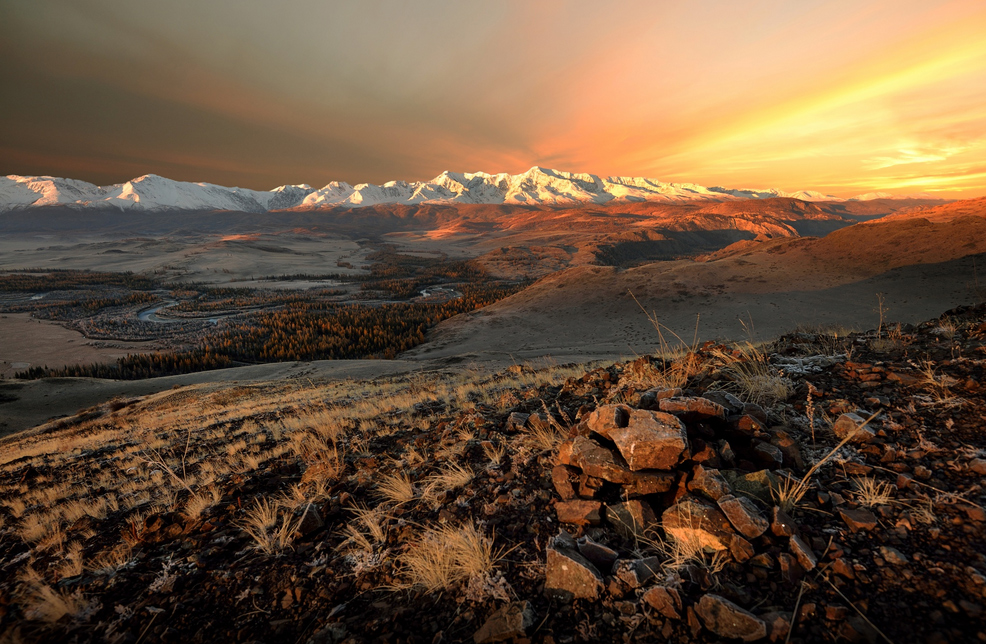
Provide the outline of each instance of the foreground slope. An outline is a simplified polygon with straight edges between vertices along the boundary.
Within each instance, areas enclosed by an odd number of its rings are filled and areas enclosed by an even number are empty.
[[[707,344],[678,359],[650,358],[593,369],[514,367],[492,377],[452,378],[437,372],[365,382],[286,380],[250,385],[198,385],[106,405],[4,441],[0,453],[0,636],[13,641],[261,641],[338,642],[530,641],[537,642],[656,641],[700,643],[730,640],[808,643],[833,641],[953,642],[985,639],[986,560],[981,553],[986,443],[982,431],[986,309],[966,307],[920,325],[845,337],[797,333],[760,351]]]

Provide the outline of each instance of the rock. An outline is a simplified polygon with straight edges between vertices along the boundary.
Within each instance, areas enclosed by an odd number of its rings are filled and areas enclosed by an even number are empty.
[[[302,537],[306,537],[320,529],[324,526],[324,522],[320,513],[314,504],[309,503],[295,510],[295,515],[298,520],[296,532],[300,533]]]
[[[756,442],[753,447],[753,457],[760,466],[772,469],[777,469],[783,467],[784,457],[783,452],[776,446],[770,443]]]
[[[804,570],[809,571],[813,570],[817,565],[817,558],[809,546],[798,536],[796,535],[790,537],[789,546],[791,552],[795,557],[799,564]]]
[[[574,500],[556,502],[554,506],[560,523],[580,525],[599,525],[602,521],[602,502],[576,499]]]
[[[617,561],[613,568],[613,574],[630,588],[635,589],[640,588],[657,575],[661,568],[661,561],[656,557],[649,557],[644,559],[632,560],[625,559]]]
[[[885,546],[880,546],[879,550],[882,557],[886,562],[892,565],[906,565],[908,562],[908,558],[899,551],[891,547]]]
[[[986,459],[979,458],[975,458],[969,461],[969,469],[973,472],[980,475],[986,475]]]
[[[693,419],[716,418],[725,418],[726,412],[723,406],[704,397],[672,397],[659,400],[659,409],[664,412],[685,416]]]
[[[729,521],[721,511],[707,502],[693,496],[686,496],[665,511],[662,516],[662,528],[672,537],[687,544],[697,547],[724,550],[729,548],[731,539],[735,534]]]
[[[641,598],[645,602],[653,608],[660,614],[668,619],[681,620],[682,602],[679,592],[675,589],[662,586],[657,586],[645,592]]]
[[[772,533],[776,536],[783,537],[793,537],[797,532],[797,524],[793,519],[778,506],[774,506],[772,510],[772,515],[770,528]]]
[[[593,564],[576,551],[565,548],[559,548],[552,546],[547,549],[545,593],[569,601],[574,598],[579,599],[597,599],[604,588],[603,578]]]
[[[772,643],[784,642],[786,639],[791,626],[791,613],[777,611],[773,611],[761,615],[760,618],[765,622],[767,630],[767,636]]]
[[[585,473],[590,476],[618,484],[629,483],[631,479],[630,471],[618,456],[608,449],[585,437],[579,436],[573,440],[571,456],[571,464],[579,468]]]
[[[704,467],[698,464],[694,469],[694,474],[692,479],[688,484],[688,490],[714,501],[718,501],[723,496],[731,494],[732,491],[728,483],[718,470]]]
[[[552,484],[562,500],[567,501],[574,499],[577,495],[573,483],[573,479],[577,479],[578,470],[570,466],[562,465],[557,465],[551,469],[551,476]]]
[[[721,637],[729,639],[740,639],[745,642],[754,641],[766,637],[767,631],[764,621],[726,599],[710,593],[703,596],[695,608],[706,629]]]
[[[505,423],[505,431],[509,433],[513,433],[521,431],[524,429],[528,421],[530,414],[519,412],[512,412],[508,417]]]
[[[738,497],[731,495],[727,495],[718,499],[718,505],[735,529],[744,536],[751,539],[759,537],[769,528],[770,524],[752,501],[745,497]]]
[[[664,493],[670,491],[677,481],[677,473],[672,471],[641,471],[631,473],[631,482],[624,485],[624,490],[631,498],[635,496],[644,496],[659,493]]]
[[[793,585],[797,584],[803,577],[803,570],[795,557],[787,553],[781,553],[777,555],[781,576],[788,584]]]
[[[868,510],[860,509],[847,509],[839,508],[838,511],[843,520],[853,533],[863,530],[873,530],[877,525],[877,520],[874,514]]]
[[[770,440],[770,444],[776,446],[781,452],[783,456],[783,461],[785,465],[800,471],[805,470],[805,464],[799,448],[796,441],[781,427],[776,427],[769,430],[773,435]]]
[[[734,470],[723,470],[722,474],[726,477],[735,493],[754,498],[771,505],[773,501],[773,492],[779,489],[780,483],[778,477],[769,470],[762,470],[746,474],[742,474]]]
[[[587,536],[582,536],[577,541],[577,550],[599,570],[606,571],[612,570],[612,566],[618,560],[618,553],[614,550],[604,545],[598,543]]]
[[[867,421],[856,413],[843,413],[838,418],[833,426],[833,431],[841,441],[851,436],[849,443],[863,443],[870,442],[876,435],[875,431],[868,426],[863,424]]]
[[[563,465],[572,465],[572,454],[574,439],[567,439],[558,444],[558,453],[556,457],[556,463]]]
[[[494,612],[474,635],[473,639],[476,644],[486,644],[500,642],[525,636],[528,629],[534,624],[535,614],[529,602],[525,601],[511,603]]]
[[[764,424],[768,422],[768,418],[766,412],[759,404],[747,402],[743,404],[742,413],[748,415],[752,416]]]
[[[744,404],[741,400],[732,394],[722,391],[708,391],[703,394],[704,398],[709,400],[722,406],[728,415],[736,415],[742,411]]]
[[[602,405],[592,412],[585,421],[588,428],[593,432],[607,439],[610,439],[610,432],[615,429],[626,427],[629,423],[631,408],[626,405]]]
[[[610,435],[631,470],[636,471],[647,469],[672,469],[677,463],[688,446],[685,427],[679,419],[667,413],[642,410],[633,410],[628,427],[611,431]]]
[[[751,543],[743,537],[733,534],[728,543],[730,553],[737,562],[742,563],[748,561],[756,555],[756,551]]]
[[[657,520],[655,513],[648,503],[642,500],[630,500],[625,502],[607,506],[605,512],[605,518],[614,528],[618,532],[627,539],[633,540],[645,536],[646,532]]]

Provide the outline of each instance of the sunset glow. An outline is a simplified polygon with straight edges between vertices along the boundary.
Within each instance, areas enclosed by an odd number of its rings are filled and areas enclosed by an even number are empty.
[[[986,6],[981,1],[689,2],[385,2],[381,1],[264,3],[251,1],[140,3],[103,0],[41,2],[5,4],[0,29],[3,93],[0,102],[0,174],[50,174],[112,184],[146,173],[262,189],[284,184],[428,179],[443,171],[522,172],[534,164],[566,170],[750,188],[811,189],[846,197],[870,191],[925,192],[951,198],[986,195]]]

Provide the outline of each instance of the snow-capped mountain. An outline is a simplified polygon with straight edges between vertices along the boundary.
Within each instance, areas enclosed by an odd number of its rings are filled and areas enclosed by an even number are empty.
[[[741,190],[702,186],[688,183],[668,183],[649,178],[621,177],[601,178],[595,175],[564,172],[535,166],[521,175],[444,172],[431,181],[417,182],[393,181],[381,185],[332,182],[320,189],[304,185],[281,186],[269,191],[260,191],[202,183],[181,182],[154,175],[145,175],[122,184],[99,186],[81,181],[51,177],[27,177],[12,175],[0,178],[0,212],[27,207],[59,205],[80,208],[117,208],[121,210],[151,211],[164,210],[268,212],[273,210],[368,206],[382,204],[460,203],[465,204],[516,204],[562,206],[627,202],[658,202],[723,201],[777,197],[791,197],[807,201],[842,201],[835,197],[812,191],[786,192],[773,189]],[[883,193],[869,193],[856,199],[884,198]]]

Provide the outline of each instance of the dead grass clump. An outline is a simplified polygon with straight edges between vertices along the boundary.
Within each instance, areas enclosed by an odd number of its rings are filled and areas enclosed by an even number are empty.
[[[83,597],[81,591],[70,593],[65,590],[56,590],[46,583],[39,573],[29,567],[21,575],[21,584],[18,590],[17,595],[27,619],[51,623],[55,622],[66,616],[74,617],[82,614],[88,606],[88,602]]]
[[[739,345],[733,353],[728,353],[722,350],[716,350],[712,353],[722,362],[722,370],[732,381],[722,389],[732,390],[745,400],[758,404],[769,404],[788,399],[793,392],[793,383],[774,368],[770,363],[765,353],[751,343],[747,342]]]
[[[547,420],[538,415],[532,416],[529,425],[523,436],[525,443],[539,451],[552,451],[567,437],[567,430],[553,418],[547,411],[544,415]]]
[[[410,502],[418,497],[418,490],[406,472],[401,472],[390,475],[382,475],[378,481],[376,490],[377,494],[384,502],[399,505]]]
[[[855,488],[854,495],[857,501],[865,507],[872,507],[890,504],[894,487],[889,484],[870,477],[861,477],[853,479],[852,483]]]
[[[426,530],[419,539],[410,544],[401,559],[401,571],[406,580],[399,588],[412,588],[419,587],[429,592],[433,592],[448,589],[457,584],[476,578],[484,578],[491,575],[497,563],[506,553],[494,547],[493,538],[485,536],[471,522],[459,527],[449,526]]]
[[[423,479],[424,484],[421,497],[430,502],[435,502],[439,496],[445,492],[466,486],[473,480],[475,473],[471,468],[454,463],[449,463],[439,471]]]
[[[253,509],[247,511],[245,518],[238,525],[244,532],[254,540],[254,548],[270,555],[278,554],[290,547],[294,539],[294,535],[303,518],[294,523],[291,513],[280,512],[279,504],[263,498],[257,502]]]

